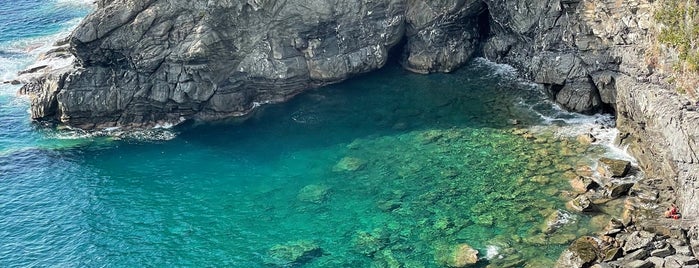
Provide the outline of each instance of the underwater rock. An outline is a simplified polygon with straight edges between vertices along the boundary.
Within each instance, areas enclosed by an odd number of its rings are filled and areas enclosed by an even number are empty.
[[[323,185],[314,184],[310,184],[302,188],[297,195],[298,200],[305,202],[317,203],[321,203],[325,201],[329,197],[330,193],[330,187]]]
[[[572,216],[560,210],[556,210],[547,216],[547,217],[541,228],[542,233],[547,234],[551,234],[555,232],[566,223],[567,223]]]
[[[597,259],[599,254],[598,243],[596,239],[588,236],[584,236],[577,239],[561,254],[555,266],[557,268],[588,267]]]
[[[601,175],[608,177],[621,177],[625,176],[628,172],[631,166],[629,161],[614,159],[604,157],[599,159],[598,164],[599,162],[598,171]]]
[[[358,231],[353,238],[352,242],[356,251],[361,254],[367,256],[373,256],[377,252],[382,249],[387,245],[388,239],[379,231],[375,231],[371,233],[363,231]]]
[[[464,243],[453,246],[448,246],[437,248],[436,253],[435,259],[439,264],[450,267],[466,267],[477,263],[478,259],[478,251],[472,248],[470,245]]]
[[[282,267],[285,267],[298,265],[302,265],[323,254],[322,249],[316,244],[310,241],[297,241],[282,245],[276,245],[269,249],[267,253],[267,258],[264,260],[265,264]]]
[[[344,157],[333,167],[333,171],[337,172],[348,171],[352,172],[360,170],[364,168],[366,164],[366,161],[355,157]]]

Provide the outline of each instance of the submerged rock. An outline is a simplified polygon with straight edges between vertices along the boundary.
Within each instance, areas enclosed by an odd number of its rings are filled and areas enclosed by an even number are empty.
[[[366,164],[366,161],[359,158],[353,157],[344,157],[333,167],[333,171],[339,172],[346,171],[352,172],[360,170],[364,168]]]
[[[306,202],[317,203],[321,203],[325,201],[329,197],[330,193],[330,187],[324,185],[312,184],[304,187],[298,192],[297,198],[301,201]]]
[[[460,244],[453,246],[444,246],[440,248],[437,248],[436,253],[435,259],[439,264],[444,266],[461,268],[462,267],[467,267],[474,264],[478,262],[478,251],[474,249],[468,244]]]
[[[323,253],[321,248],[316,244],[310,241],[297,241],[282,245],[276,245],[269,249],[267,253],[267,257],[264,260],[266,264],[275,266],[284,267],[299,265],[309,262],[316,257],[320,257]]]

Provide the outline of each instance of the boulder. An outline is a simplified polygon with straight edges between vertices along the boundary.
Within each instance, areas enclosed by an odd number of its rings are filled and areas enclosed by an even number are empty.
[[[612,184],[609,188],[609,197],[612,198],[618,198],[627,194],[628,194],[629,190],[633,187],[634,183],[630,183],[626,182],[628,183],[620,183]]]
[[[591,189],[597,188],[599,185],[591,178],[589,177],[577,176],[576,177],[570,180],[569,181],[570,184],[574,191],[578,192],[583,193]]]
[[[264,261],[266,264],[281,267],[297,266],[302,265],[323,254],[322,250],[316,243],[309,241],[297,241],[286,244],[273,246],[268,250],[267,255]]]
[[[559,268],[577,268],[588,267],[595,262],[600,254],[599,245],[596,239],[588,236],[584,236],[577,239],[561,254],[554,267]]]
[[[579,212],[598,212],[599,208],[593,203],[589,196],[585,195],[579,195],[579,196],[573,199],[566,203],[566,207],[572,210]]]
[[[608,177],[621,177],[625,176],[628,172],[631,166],[630,162],[625,160],[613,159],[604,157],[599,159],[598,164],[598,172],[602,175]]]
[[[317,203],[321,203],[327,200],[330,194],[330,187],[323,185],[315,184],[311,184],[302,188],[297,195],[297,199],[304,202]]]
[[[630,234],[630,235],[625,238],[626,242],[623,247],[624,251],[627,252],[631,252],[636,250],[639,249],[647,248],[651,245],[653,241],[653,237],[651,236],[643,236],[637,231]]]
[[[597,140],[592,134],[588,133],[584,134],[582,134],[576,137],[576,139],[579,143],[584,145],[588,145],[596,141]]]
[[[435,260],[441,265],[451,267],[467,267],[474,264],[478,263],[478,251],[472,248],[470,245],[464,243],[452,246],[445,246],[437,248],[436,253]]]

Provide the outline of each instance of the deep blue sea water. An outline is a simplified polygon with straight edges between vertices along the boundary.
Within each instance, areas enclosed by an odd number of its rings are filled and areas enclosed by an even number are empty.
[[[538,87],[517,80],[511,68],[477,60],[453,74],[415,75],[392,64],[377,72],[303,94],[285,104],[268,105],[243,122],[224,122],[180,126],[173,129],[106,135],[43,128],[29,120],[27,98],[16,96],[17,86],[0,84],[0,267],[56,266],[61,267],[253,267],[278,266],[330,267],[439,267],[457,244],[466,243],[479,250],[482,259],[478,265],[548,267],[572,238],[596,231],[589,217],[567,213],[564,204],[569,186],[565,175],[596,156],[611,153],[604,144],[580,145],[574,136],[582,129],[596,128],[607,116],[584,117],[563,112],[547,101]],[[55,39],[65,35],[90,9],[89,2],[20,0],[0,3],[0,80],[10,79],[20,70],[30,65]],[[543,235],[540,227],[548,215],[562,210],[568,223],[553,235]],[[321,248],[290,262],[280,256],[300,248],[300,244]]]

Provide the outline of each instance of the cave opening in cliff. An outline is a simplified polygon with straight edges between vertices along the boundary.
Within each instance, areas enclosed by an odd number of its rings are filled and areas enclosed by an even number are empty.
[[[490,28],[491,19],[490,12],[488,8],[486,7],[484,11],[483,11],[478,15],[477,20],[478,33],[480,37],[481,41],[481,43],[491,37],[491,26]]]

